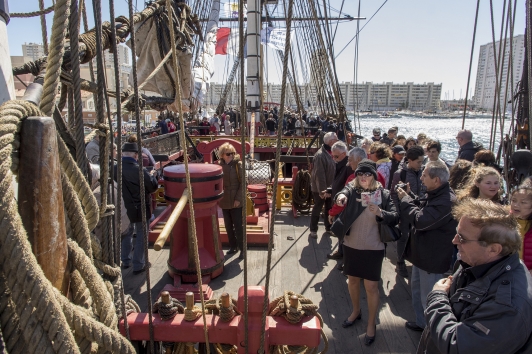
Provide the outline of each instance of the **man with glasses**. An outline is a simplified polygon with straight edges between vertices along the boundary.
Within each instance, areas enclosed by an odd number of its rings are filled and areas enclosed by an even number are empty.
[[[373,129],[373,135],[371,139],[372,141],[376,142],[381,140],[381,129],[377,127]]]
[[[332,157],[331,147],[339,140],[334,132],[327,132],[323,138],[323,145],[315,154],[313,158],[311,177],[311,189],[313,196],[314,203],[311,214],[310,227],[310,238],[317,238],[318,224],[322,210],[325,206],[325,215],[324,222],[327,234],[329,233],[331,224],[328,219],[328,213],[332,206],[332,199],[326,197],[326,191],[328,187],[332,185],[335,173],[335,163]]]
[[[464,159],[472,162],[474,159],[474,155],[480,150],[484,149],[481,143],[471,141],[473,140],[473,133],[469,130],[462,130],[457,133],[456,139],[460,147],[458,153],[457,159]]]
[[[409,188],[407,184],[406,191],[401,188],[397,188],[397,193],[400,200],[400,207],[402,219],[408,221],[412,228],[402,257],[413,264],[411,281],[412,303],[416,317],[415,322],[406,322],[405,326],[409,329],[416,331],[422,331],[425,327],[424,311],[427,305],[426,298],[436,282],[441,279],[449,267],[453,252],[452,240],[456,232],[456,223],[450,211],[457,198],[448,183],[449,171],[444,162],[438,161],[428,162],[420,178],[427,190],[426,198],[421,200],[408,195]]]
[[[349,176],[350,176],[355,172],[351,168],[348,162],[348,149],[346,144],[341,141],[337,141],[331,148],[332,153],[332,157],[336,165],[334,178],[329,192],[325,191],[326,198],[332,198],[339,192],[343,189]],[[337,251],[333,253],[328,254],[326,258],[333,259],[340,259],[344,256],[341,247],[341,243],[340,243]]]
[[[504,206],[481,199],[466,199],[453,208],[454,218],[459,221],[453,242],[458,248],[461,259],[457,270],[452,276],[439,280],[428,295],[425,316],[427,324],[418,349],[418,353],[530,353],[532,349],[532,328],[530,320],[532,316],[532,277],[519,258],[518,252],[521,246],[521,240],[516,219],[510,215]]]

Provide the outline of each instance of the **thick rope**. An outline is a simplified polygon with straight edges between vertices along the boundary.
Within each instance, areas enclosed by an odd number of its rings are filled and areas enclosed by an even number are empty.
[[[210,349],[206,316],[205,311],[205,302],[202,285],[202,279],[199,256],[197,235],[196,231],[195,216],[193,198],[189,198],[188,204],[190,216],[188,220],[190,229],[189,242],[191,242],[194,255],[194,260],[196,268],[197,282],[199,290],[201,306],[201,314],[203,318],[203,327],[207,353],[210,354]],[[174,33],[172,4],[171,0],[166,0],[166,7],[168,18],[168,26],[170,31],[172,62],[175,75],[176,87],[175,93],[176,93],[175,101],[178,107],[180,123],[180,127],[185,127],[185,123],[183,117],[181,98],[182,97],[179,67],[177,60],[176,38]],[[183,143],[184,162],[185,166],[186,185],[189,193],[193,193],[190,177],[189,169],[188,152],[186,148],[186,144],[185,129],[180,129],[180,139]],[[185,312],[186,317],[188,312]],[[192,316],[191,314],[187,316]]]
[[[84,177],[88,175],[88,160],[85,152],[84,135],[83,118],[81,92],[81,86],[79,52],[79,44],[78,40],[79,34],[79,24],[80,20],[78,4],[78,0],[71,0],[69,27],[70,49],[70,62],[72,78],[73,102],[73,107],[74,115],[68,117],[70,121],[72,116],[73,126],[73,133],[76,146],[76,161]]]
[[[69,258],[72,259],[74,266],[80,273],[82,277],[87,284],[94,302],[96,312],[101,322],[110,328],[117,329],[118,320],[113,302],[110,293],[106,291],[106,286],[103,280],[92,266],[92,262],[78,245],[72,240],[68,240]]]
[[[74,191],[73,187],[65,173],[61,173],[61,180],[63,195],[63,200],[66,214],[69,220],[72,231],[72,237],[80,246],[91,260],[93,256],[91,246],[91,236],[87,225],[82,206]]]
[[[7,286],[5,277],[2,271],[0,271],[0,292],[3,296],[0,296],[0,320],[1,328],[0,332],[5,340],[4,346],[8,353],[25,353],[28,351],[26,347],[23,343],[22,336],[28,343],[27,336],[23,336],[22,328],[26,331],[28,328],[20,327],[20,319],[15,309],[16,306],[11,295],[11,292]],[[46,348],[46,343],[40,348]],[[42,326],[38,323],[39,328],[42,330]]]
[[[10,13],[10,17],[13,18],[25,18],[34,17],[42,15],[45,15],[52,12],[54,9],[55,4],[43,10],[36,11],[32,12],[24,13]]]
[[[63,140],[58,136],[57,140],[58,144],[58,149],[61,166],[63,171],[71,182],[79,200],[81,201],[87,222],[87,226],[90,231],[94,230],[99,220],[99,209],[97,201],[82,173],[67,148]]]
[[[61,353],[78,352],[75,340],[67,325],[65,317],[51,289],[50,282],[41,280],[46,278],[34,256],[21,220],[13,190],[11,186],[13,176],[11,170],[13,149],[16,144],[15,134],[20,127],[20,121],[24,118],[30,116],[42,116],[41,112],[31,103],[23,101],[9,101],[0,106],[0,159],[0,220],[0,264],[4,271],[6,279],[15,299],[27,296],[30,303],[36,309],[35,314],[42,323],[49,339],[53,344],[54,350]],[[24,284],[16,283],[22,274],[18,275],[19,269],[24,273]]]
[[[57,298],[61,305],[67,321],[74,331],[79,332],[89,340],[95,342],[104,349],[113,353],[136,353],[130,342],[125,338],[120,335],[113,329],[107,327],[101,323],[89,317],[84,309],[71,303],[54,288]]]
[[[283,66],[283,71],[281,91],[281,97],[279,117],[280,120],[284,115],[284,108],[286,92],[286,85],[288,66],[288,58],[290,54],[291,24],[291,19],[293,16],[293,8],[294,2],[293,0],[289,0],[287,28]],[[268,254],[265,281],[265,293],[268,294],[269,290],[271,270],[271,261],[274,239],[275,211],[271,215],[268,248]],[[272,204],[275,208],[276,203],[278,183],[281,149],[282,130],[279,126],[277,133],[277,143],[275,163],[275,173],[273,189],[274,190]],[[265,353],[265,343],[266,319],[268,308],[268,297],[264,296],[263,309],[261,320],[262,326],[261,325],[260,346],[258,352],[261,354]]]
[[[46,116],[52,116],[54,106],[56,97],[57,88],[59,81],[64,51],[64,44],[70,9],[69,10],[70,0],[57,0],[55,7],[51,41],[50,45],[51,49],[48,58],[47,68],[44,81],[43,90],[43,94],[40,106],[41,109]]]
[[[42,351],[46,352],[46,343],[50,344],[50,352],[68,353],[89,352],[97,347],[90,342],[96,342],[99,348],[110,351],[133,352],[132,348],[122,349],[130,345],[117,331],[117,320],[112,297],[114,290],[111,285],[104,282],[93,266],[91,260],[84,250],[73,240],[68,240],[70,259],[74,265],[71,281],[74,301],[86,307],[91,306],[91,299],[94,299],[94,311],[108,328],[92,319],[92,310],[83,309],[75,310],[76,307],[54,289],[44,275],[33,254],[20,218],[11,186],[13,161],[11,157],[14,147],[18,148],[19,143],[17,134],[22,119],[28,116],[42,116],[41,112],[32,104],[24,101],[10,101],[0,107],[0,158],[3,157],[0,172],[1,181],[0,186],[1,197],[0,214],[0,269],[3,269],[8,280],[7,288],[12,292],[11,298],[17,301],[16,310],[24,336],[28,339],[29,352]],[[61,158],[63,168],[77,169],[71,158]],[[76,230],[75,222],[73,227],[67,213],[69,230]],[[67,173],[63,173],[62,183],[68,186]],[[70,193],[73,199],[77,199],[72,189]],[[80,205],[78,201],[78,214],[82,214]],[[83,322],[90,326],[82,330]],[[32,330],[30,338],[24,332]],[[22,277],[26,279],[24,283],[17,281]],[[75,330],[75,338],[68,325]],[[58,140],[60,147],[62,142],[58,136]],[[87,234],[87,225],[83,229]],[[4,290],[3,295],[9,295]],[[7,308],[2,301],[2,307]],[[87,185],[86,181],[82,179],[83,183]]]

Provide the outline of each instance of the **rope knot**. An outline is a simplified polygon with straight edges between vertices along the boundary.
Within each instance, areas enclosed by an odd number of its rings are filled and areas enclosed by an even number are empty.
[[[178,313],[183,314],[185,309],[182,303],[178,299],[172,298],[168,293],[166,299],[165,294],[162,294],[161,296],[153,306],[153,313],[159,313],[161,320],[165,321],[173,319]]]

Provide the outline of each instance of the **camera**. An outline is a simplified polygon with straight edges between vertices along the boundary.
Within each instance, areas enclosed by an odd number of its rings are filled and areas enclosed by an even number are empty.
[[[406,191],[407,185],[406,183],[398,183],[395,187],[396,192],[398,189],[399,188],[400,188]]]
[[[328,187],[326,190],[326,193],[331,194],[332,194],[332,187]]]

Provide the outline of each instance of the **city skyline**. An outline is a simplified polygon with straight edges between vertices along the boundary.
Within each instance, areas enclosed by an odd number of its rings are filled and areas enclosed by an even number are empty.
[[[366,26],[360,34],[358,76],[358,82],[414,82],[419,83],[430,82],[443,84],[442,99],[459,99],[465,96],[476,6],[476,1],[467,1],[451,0],[442,5],[431,2],[384,1],[361,2],[360,16],[367,19],[360,21],[360,26]],[[354,81],[353,60],[356,40],[349,44],[345,50],[341,51],[356,33],[356,21],[339,24],[334,47],[339,80],[345,82]],[[22,19],[14,17],[8,25],[9,42],[11,55],[22,55],[21,46],[24,42],[42,42],[39,18]],[[480,46],[492,42],[492,36],[489,3],[481,2],[480,7],[469,93],[474,91]],[[216,56],[215,65],[218,69],[211,81],[216,82],[223,82],[235,58],[227,56]],[[333,10],[343,8],[341,16],[347,14],[356,17],[358,12],[358,2],[343,2],[339,0],[330,0],[331,16],[338,16],[338,12]],[[275,59],[275,54],[268,48],[265,52],[268,69],[268,81],[280,83],[281,71]],[[524,0],[518,0],[514,36],[525,33]],[[495,41],[500,39],[501,16],[503,0],[494,0]],[[37,4],[30,9],[22,2],[10,1],[10,12],[25,12],[37,10]],[[115,1],[116,15],[127,15],[127,1]],[[108,2],[103,1],[102,6],[103,21],[109,20]],[[89,26],[93,26],[92,17],[92,3],[87,1],[87,11],[89,15]],[[53,12],[46,17],[50,35]],[[45,0],[45,7],[52,5],[52,0]],[[334,21],[331,26],[333,32],[337,29]],[[220,27],[230,25],[227,23],[220,23]]]

